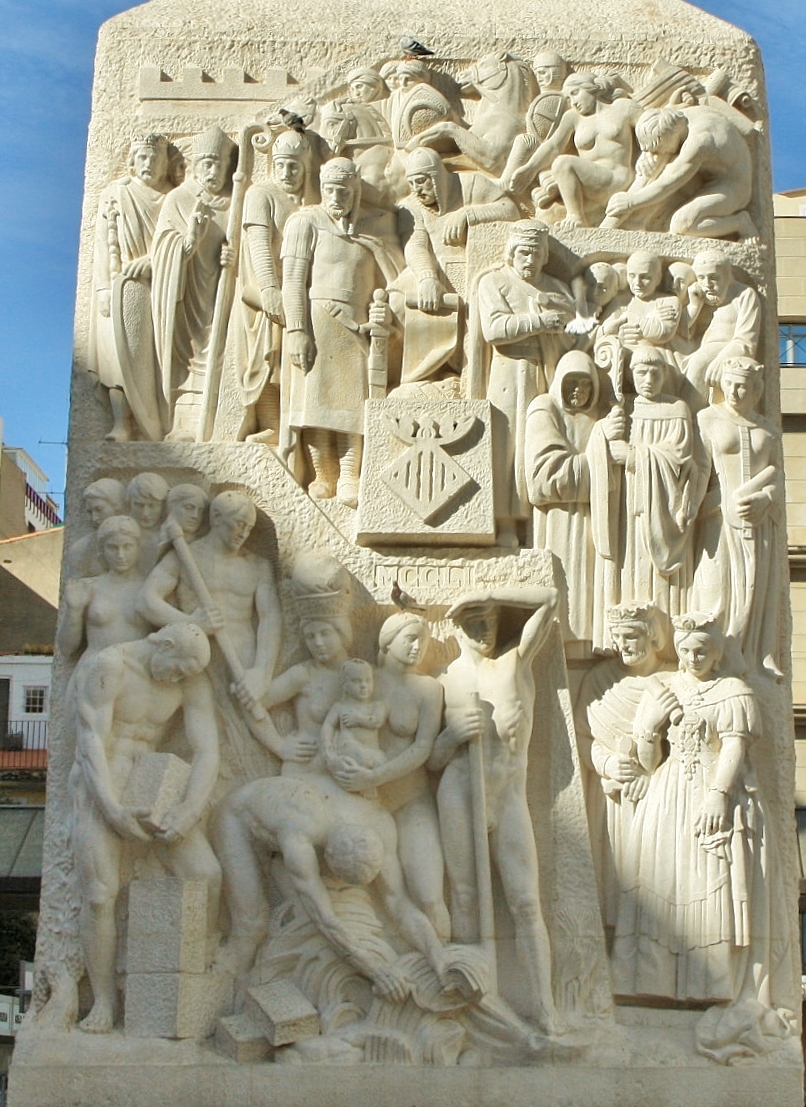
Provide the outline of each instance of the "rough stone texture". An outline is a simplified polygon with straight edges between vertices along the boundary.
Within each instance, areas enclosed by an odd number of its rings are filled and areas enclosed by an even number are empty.
[[[202,881],[170,879],[135,880],[130,884],[127,941],[127,973],[203,973],[205,969],[207,914],[207,885]]]
[[[363,545],[494,545],[495,536],[492,489],[492,463],[489,404],[483,401],[431,402],[391,398],[386,401],[368,401],[366,414],[365,453],[359,502],[357,541]],[[459,420],[468,420],[463,434],[458,427]]]
[[[242,1014],[228,1016],[218,1019],[214,1038],[216,1049],[227,1057],[241,1064],[250,1064],[265,1060],[270,1051],[269,1043],[264,1033],[246,1016]]]
[[[127,977],[125,1005],[125,1034],[139,1038],[159,1037],[181,1039],[189,1038],[196,1039],[206,1038],[214,1032],[219,1015],[232,1003],[232,980],[222,974],[208,973],[129,973]]]
[[[319,1014],[301,991],[289,980],[280,980],[248,989],[244,1012],[254,1025],[259,1026],[272,1046],[277,1047],[317,1036],[320,1031]]]
[[[184,761],[170,753],[145,753],[137,759],[122,794],[123,801],[133,807],[150,809],[149,821],[158,828],[168,811],[183,799],[191,767]]]

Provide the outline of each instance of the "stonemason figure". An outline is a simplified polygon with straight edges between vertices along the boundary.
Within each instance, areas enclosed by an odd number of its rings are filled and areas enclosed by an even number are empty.
[[[362,232],[360,224],[361,183],[356,166],[346,158],[333,158],[320,170],[321,203],[293,214],[286,224],[282,247],[283,269],[283,302],[286,321],[285,357],[289,361],[290,389],[288,422],[292,430],[302,432],[302,443],[314,473],[307,492],[315,499],[336,497],[349,506],[357,505],[359,471],[363,446],[364,402],[369,396],[367,323],[384,327],[390,318],[387,305],[372,305],[374,290],[384,288],[397,272],[381,241]]]
[[[232,250],[225,241],[234,157],[237,146],[216,126],[195,138],[191,177],[175,190],[163,207],[154,237],[152,255],[152,303],[158,359],[164,396],[173,417],[168,440],[193,441],[198,429],[216,295],[222,267],[233,264]]]
[[[165,195],[177,184],[178,153],[163,135],[152,134],[141,140],[135,140],[130,147],[127,175],[111,183],[101,194],[97,218],[93,274],[94,303],[91,321],[90,366],[108,392],[114,423],[106,439],[114,441],[129,441],[133,432],[132,418],[142,437],[159,442],[164,434],[165,407],[157,377],[150,305],[151,267],[150,248]]]
[[[284,320],[281,285],[282,273],[280,255],[283,228],[288,217],[305,203],[313,203],[311,148],[306,135],[289,130],[277,136],[270,150],[271,167],[270,180],[252,184],[246,193],[243,216],[244,234],[241,255],[240,290],[240,325],[236,329],[236,361],[246,415],[244,431],[248,440],[277,445],[279,438],[280,410],[280,361]]]
[[[197,627],[173,625],[141,640],[105,648],[76,672],[78,726],[76,759],[69,778],[74,798],[73,846],[81,891],[81,934],[94,1002],[80,1029],[95,1033],[112,1031],[118,1001],[115,968],[117,937],[115,911],[125,847],[137,843],[148,845],[168,871],[179,878],[204,880],[208,886],[209,919],[216,920],[221,879],[219,864],[199,825],[211,795],[220,764],[211,685],[202,671],[211,659],[205,635]],[[148,821],[148,812],[125,804],[121,795],[137,755],[156,750],[169,735],[172,719],[182,709],[185,735],[192,752],[191,771],[184,798],[157,827]]]

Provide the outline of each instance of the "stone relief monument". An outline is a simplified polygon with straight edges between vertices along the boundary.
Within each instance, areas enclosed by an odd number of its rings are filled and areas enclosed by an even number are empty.
[[[619,0],[606,19],[577,0],[499,7],[487,26],[460,0],[443,9],[226,1],[150,0],[102,29],[89,148],[76,333],[65,567],[35,993],[11,1068],[11,1107],[146,1106],[158,1094],[181,1107],[498,1103],[558,1105],[802,1103],[784,502],[763,81],[758,51],[746,35],[676,0]]]

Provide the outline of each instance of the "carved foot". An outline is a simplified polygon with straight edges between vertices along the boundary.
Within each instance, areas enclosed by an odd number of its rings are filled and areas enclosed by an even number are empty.
[[[69,977],[60,977],[51,982],[50,997],[45,1005],[35,1017],[37,1023],[43,1026],[57,1029],[70,1030],[76,1023],[78,1012],[78,987],[75,981]]]
[[[766,676],[774,680],[778,683],[782,682],[784,678],[784,674],[776,663],[771,654],[767,654],[762,664],[762,668]]]
[[[359,488],[358,481],[353,478],[345,478],[339,480],[337,484],[336,497],[340,502],[353,509],[357,508],[358,502],[358,492]]]
[[[114,1026],[114,1012],[111,1005],[97,1000],[88,1015],[77,1025],[80,1030],[87,1033],[110,1033]]]
[[[334,486],[329,482],[319,479],[315,479],[308,487],[308,493],[311,498],[315,500],[321,500],[333,498],[335,494]]]
[[[120,425],[114,425],[110,431],[105,437],[105,441],[114,442],[127,442],[132,440],[132,435],[130,431],[126,426]]]
[[[278,432],[273,429],[269,428],[246,436],[245,442],[252,444],[263,444],[269,446],[276,446],[278,443]]]
[[[186,443],[195,441],[195,437],[188,429],[181,427],[176,427],[169,432],[165,437],[165,442],[184,442]]]

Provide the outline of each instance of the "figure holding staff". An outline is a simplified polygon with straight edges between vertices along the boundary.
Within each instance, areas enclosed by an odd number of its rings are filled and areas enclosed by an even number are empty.
[[[515,928],[517,954],[529,994],[529,1014],[547,1034],[559,1032],[563,1026],[554,1005],[551,982],[551,950],[540,901],[538,856],[526,794],[528,750],[534,722],[535,684],[531,667],[552,626],[559,598],[555,588],[519,586],[465,594],[446,613],[455,624],[461,652],[441,678],[445,693],[445,728],[438,737],[428,766],[435,771],[444,768],[437,795],[448,877],[453,940],[466,943],[481,940],[494,952],[491,911],[483,905],[490,900],[490,875],[481,838],[489,836],[489,856],[496,865]],[[526,608],[531,612],[519,636],[504,645],[498,645],[499,616],[501,607]],[[481,774],[475,766],[480,752]]]

